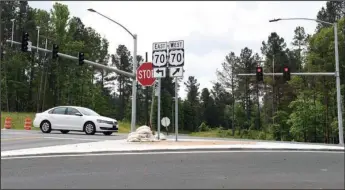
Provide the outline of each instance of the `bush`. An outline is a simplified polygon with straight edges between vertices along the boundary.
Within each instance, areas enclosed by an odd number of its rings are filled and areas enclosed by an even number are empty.
[[[200,133],[201,132],[210,131],[210,128],[204,123],[206,122],[202,122],[198,129]]]
[[[257,139],[262,140],[266,140],[267,134],[264,134],[266,133],[262,131],[258,134]]]

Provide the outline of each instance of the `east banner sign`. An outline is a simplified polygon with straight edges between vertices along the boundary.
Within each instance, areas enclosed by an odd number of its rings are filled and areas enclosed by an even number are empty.
[[[142,86],[152,86],[154,84],[155,80],[153,73],[153,64],[151,62],[148,62],[141,64],[137,70],[136,74],[137,80]]]

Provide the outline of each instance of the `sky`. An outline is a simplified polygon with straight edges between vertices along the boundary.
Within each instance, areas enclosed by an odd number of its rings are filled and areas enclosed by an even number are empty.
[[[284,21],[269,23],[269,19],[280,18],[316,18],[317,12],[327,3],[323,1],[210,1],[142,1],[138,2],[132,1],[61,1],[60,3],[68,5],[71,16],[79,17],[85,25],[93,28],[110,42],[109,53],[115,53],[119,44],[125,44],[131,52],[133,48],[133,38],[122,28],[97,14],[87,11],[89,7],[124,25],[130,31],[138,35],[138,54],[145,57],[145,52],[149,53],[149,61],[151,61],[152,49],[152,43],[157,42],[184,40],[185,51],[184,82],[190,76],[195,76],[200,84],[200,88],[212,88],[213,82],[217,80],[216,69],[220,69],[226,55],[233,51],[237,56],[244,47],[252,49],[254,53],[260,53],[261,41],[266,41],[271,32],[275,32],[284,39],[290,47],[296,26],[304,26],[306,33],[313,34],[318,23],[310,21]],[[28,1],[31,7],[43,9],[49,11],[56,1]],[[186,98],[186,93],[183,85],[179,92],[179,97]]]

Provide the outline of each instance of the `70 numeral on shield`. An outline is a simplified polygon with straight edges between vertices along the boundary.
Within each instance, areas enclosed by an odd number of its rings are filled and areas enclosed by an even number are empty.
[[[165,55],[163,54],[159,55],[154,55],[155,59],[155,62],[158,63],[158,58],[159,60],[159,62],[163,64],[164,62],[165,64]]]
[[[175,56],[177,61],[177,62],[181,62],[182,58],[182,57],[181,53],[171,53],[172,58],[172,62],[176,62],[173,60],[175,60]]]

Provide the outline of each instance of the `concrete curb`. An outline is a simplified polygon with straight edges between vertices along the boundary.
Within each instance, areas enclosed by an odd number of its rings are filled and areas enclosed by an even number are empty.
[[[170,152],[191,151],[191,152],[196,151],[211,151],[209,152],[216,151],[268,151],[278,151],[276,152],[283,151],[315,151],[326,152],[324,151],[333,152],[345,152],[345,150],[335,149],[314,149],[310,148],[306,149],[300,148],[193,148],[191,149],[163,149],[141,150],[133,150],[111,151],[105,151],[83,152],[78,152],[56,153],[42,153],[36,154],[14,155],[10,155],[2,156],[1,154],[1,158],[20,157],[41,156],[49,156],[70,155],[97,154],[101,154],[122,153],[141,153],[160,152]]]

